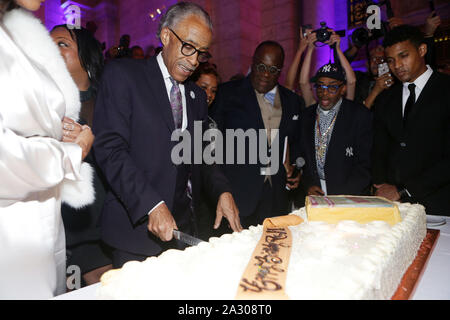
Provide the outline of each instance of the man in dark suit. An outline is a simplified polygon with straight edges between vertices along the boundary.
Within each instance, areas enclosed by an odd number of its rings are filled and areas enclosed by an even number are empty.
[[[373,176],[377,195],[393,200],[413,203],[417,202],[425,206],[427,214],[448,215],[450,210],[450,78],[431,69],[425,62],[427,48],[422,34],[418,28],[407,25],[402,25],[393,29],[386,35],[383,44],[390,69],[400,82],[385,92],[375,106],[375,122],[374,133]]]
[[[339,64],[329,63],[320,68],[312,80],[317,93],[318,103],[306,109],[302,118],[302,155],[305,159],[306,164],[303,172],[302,183],[308,195],[360,195],[367,194],[369,190],[371,179],[370,173],[372,136],[372,116],[370,111],[363,105],[343,98],[346,90],[345,81],[345,73]]]
[[[258,137],[258,141],[253,140],[259,147],[252,148],[252,141],[248,139],[243,147],[239,149],[239,144],[234,144],[233,148],[225,150],[226,156],[234,152],[233,162],[227,161],[223,167],[224,171],[232,186],[232,190],[239,210],[243,227],[260,224],[267,217],[287,214],[289,212],[286,186],[287,178],[292,172],[290,164],[287,175],[284,165],[284,155],[288,154],[293,164],[298,155],[298,140],[300,116],[300,110],[304,103],[299,96],[278,84],[278,80],[284,61],[284,50],[277,42],[267,41],[260,44],[255,51],[250,75],[244,79],[227,82],[219,87],[212,116],[225,137],[227,130],[233,129],[237,132],[254,132]],[[267,145],[272,158],[271,165],[276,161],[279,165],[275,168],[267,169],[268,165],[260,158],[256,161],[251,161],[251,157],[261,156],[261,144]],[[224,145],[235,139],[226,135]],[[240,163],[238,154],[243,155],[242,159],[244,163]],[[296,181],[292,178],[292,187],[296,187]],[[290,150],[289,154],[286,149]]]
[[[113,263],[115,269],[130,260],[143,260],[149,256],[158,255],[162,250],[176,246],[172,233],[175,228],[192,234],[195,228],[194,208],[201,192],[207,192],[217,203],[216,228],[225,216],[234,231],[241,230],[238,212],[226,179],[216,167],[203,162],[194,164],[192,160],[179,164],[174,160],[173,149],[177,144],[171,139],[174,131],[190,134],[192,142],[188,144],[193,150],[194,140],[203,138],[194,136],[194,122],[207,123],[207,108],[205,92],[193,83],[185,81],[199,65],[210,57],[208,50],[212,39],[211,22],[207,13],[195,4],[180,2],[169,8],[161,20],[158,35],[163,45],[162,53],[149,60],[122,59],[110,62],[107,66],[101,83],[94,116],[95,156],[112,189],[108,194],[103,207],[102,234],[104,241],[114,248]]]

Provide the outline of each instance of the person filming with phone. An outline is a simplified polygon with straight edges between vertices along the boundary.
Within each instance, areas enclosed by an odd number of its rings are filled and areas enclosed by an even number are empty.
[[[365,90],[361,86],[365,85],[363,80],[360,87],[357,81],[357,99],[358,102],[359,98],[365,106],[370,109],[374,103],[379,94],[393,85],[395,81],[390,71],[387,63],[385,57],[384,49],[382,46],[378,46],[370,51],[368,65],[369,63],[369,74],[367,74],[370,80],[366,81]],[[362,97],[363,93],[365,97]],[[367,91],[365,92],[360,92],[362,91]]]

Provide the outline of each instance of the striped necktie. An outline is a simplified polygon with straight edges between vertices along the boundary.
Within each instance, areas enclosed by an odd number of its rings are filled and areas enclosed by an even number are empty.
[[[274,105],[275,93],[273,92],[267,92],[264,96],[264,98],[270,102],[272,106]]]

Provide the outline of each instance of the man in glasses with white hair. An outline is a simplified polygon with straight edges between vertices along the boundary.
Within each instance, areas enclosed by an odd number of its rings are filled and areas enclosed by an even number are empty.
[[[212,39],[212,25],[209,15],[200,7],[194,3],[179,2],[168,9],[160,23],[158,35],[163,46],[161,53],[149,60],[119,59],[108,64],[100,88],[94,116],[94,130],[96,137],[95,156],[112,189],[107,196],[103,208],[102,239],[113,248],[113,268],[119,268],[126,262],[132,260],[144,261],[147,256],[155,256],[169,248],[183,248],[173,237],[173,230],[177,229],[195,236],[196,221],[195,212],[196,202],[202,190],[217,204],[215,227],[219,226],[223,218],[227,219],[232,231],[242,230],[237,209],[227,181],[217,166],[195,163],[193,157],[180,164],[173,159],[173,150],[177,143],[171,139],[173,131],[189,132],[191,138],[191,155],[194,155],[194,121],[201,121],[207,125],[207,102],[205,92],[193,83],[186,80],[202,62],[206,62],[210,57],[209,50]]]
[[[236,133],[239,129],[249,134],[253,131],[257,134],[262,130],[266,132],[269,138],[263,135],[258,135],[258,147],[267,142],[272,165],[277,159],[279,166],[275,168],[266,164],[260,157],[260,149],[253,148],[250,138],[242,148],[235,143],[232,150],[225,150],[225,154],[234,154],[233,164],[228,162],[224,165],[224,171],[232,186],[233,194],[239,209],[243,227],[260,224],[268,217],[287,214],[291,211],[288,207],[288,191],[286,187],[293,189],[299,183],[292,179],[287,180],[292,174],[291,166],[283,166],[285,158],[287,164],[294,163],[298,156],[299,149],[300,117],[300,110],[304,105],[303,99],[278,83],[284,60],[284,51],[281,45],[274,41],[264,41],[256,48],[253,56],[250,75],[243,79],[229,82],[219,86],[212,115],[224,137],[227,129],[233,129]],[[228,146],[232,145],[228,136],[223,143]],[[239,155],[244,156],[244,163],[239,163]],[[251,162],[252,157],[259,159]],[[278,148],[273,146],[278,143]]]
[[[309,195],[368,195],[371,181],[370,166],[372,139],[372,116],[370,111],[361,104],[345,99],[346,82],[345,73],[340,64],[328,63],[321,67],[310,81],[314,83],[318,103],[307,108],[302,118],[302,154],[306,162],[302,179],[302,184]]]

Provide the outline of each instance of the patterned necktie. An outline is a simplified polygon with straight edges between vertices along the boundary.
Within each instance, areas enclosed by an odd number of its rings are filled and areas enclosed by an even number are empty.
[[[182,110],[182,101],[181,92],[178,83],[171,77],[170,76],[170,80],[172,83],[172,87],[170,91],[170,101],[175,127],[176,129],[180,129],[182,124],[182,115],[183,117]]]
[[[408,88],[410,92],[410,94],[405,105],[403,120],[404,123],[406,123],[408,116],[410,113],[415,103],[415,87],[416,87],[414,83],[412,83],[408,85]]]

